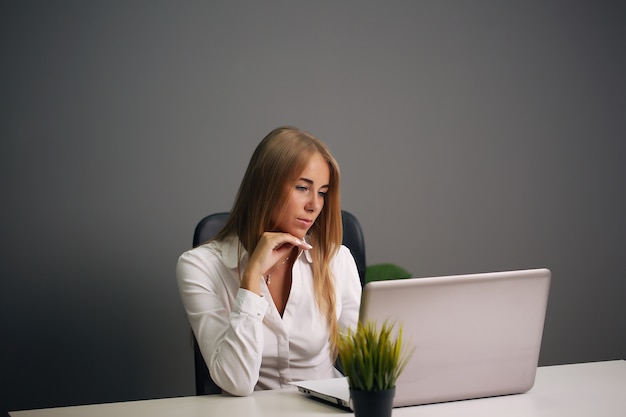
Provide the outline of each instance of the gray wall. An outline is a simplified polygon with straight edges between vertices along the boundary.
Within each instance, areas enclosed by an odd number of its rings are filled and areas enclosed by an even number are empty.
[[[262,136],[277,125],[293,123],[326,140],[343,168],[342,206],[360,217],[366,236],[368,263],[395,262],[419,276],[537,267],[551,267],[554,276],[540,363],[552,364],[625,358],[626,290],[625,96],[626,13],[623,2],[553,1],[279,2],[143,2],[3,1],[0,6],[1,78],[0,170],[2,185],[0,286],[1,331],[0,410],[186,395],[193,394],[192,353],[187,325],[174,281],[174,266],[178,255],[189,247],[194,225],[204,214],[229,209],[251,152]]]

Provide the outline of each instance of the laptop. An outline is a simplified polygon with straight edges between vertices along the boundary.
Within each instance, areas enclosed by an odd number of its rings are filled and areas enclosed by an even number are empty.
[[[402,324],[405,343],[410,342],[415,349],[409,362],[397,381],[394,407],[410,406],[522,393],[531,389],[534,384],[542,337],[552,272],[547,269],[525,270],[371,282],[366,284],[363,290],[359,321],[373,320],[380,323],[387,320]],[[302,393],[346,407],[350,406],[347,378],[336,378],[331,380],[303,381],[293,383]]]

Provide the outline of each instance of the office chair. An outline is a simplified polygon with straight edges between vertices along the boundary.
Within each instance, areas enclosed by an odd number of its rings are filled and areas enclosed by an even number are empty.
[[[364,236],[358,219],[352,214],[346,211],[342,210],[343,236],[343,244],[349,248],[355,260],[361,284],[364,285],[366,268]],[[193,337],[195,373],[196,395],[206,395],[210,394],[221,393],[221,389],[212,381],[208,369],[200,351],[196,338]],[[201,220],[197,225],[194,232],[193,241],[193,248],[209,240],[217,234],[225,224],[229,214],[228,212],[221,212],[208,215]]]

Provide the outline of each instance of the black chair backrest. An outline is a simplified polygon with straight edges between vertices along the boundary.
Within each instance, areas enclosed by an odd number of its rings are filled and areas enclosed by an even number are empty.
[[[343,244],[349,248],[355,260],[362,286],[364,285],[366,268],[364,236],[358,219],[352,214],[346,211],[342,210],[343,236]],[[229,215],[228,211],[208,215],[201,220],[197,225],[194,232],[193,241],[193,247],[198,246],[214,237],[222,228],[225,224]],[[217,393],[221,392],[220,388],[211,380],[208,369],[200,351],[197,341],[194,336],[193,342],[194,346],[195,380],[196,380],[196,395],[204,395]]]

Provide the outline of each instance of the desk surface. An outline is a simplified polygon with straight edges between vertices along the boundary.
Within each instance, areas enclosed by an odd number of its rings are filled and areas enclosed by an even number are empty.
[[[509,417],[589,417],[626,417],[626,360],[611,361],[542,367],[538,368],[535,386],[528,393],[515,395],[393,409],[393,416],[466,417],[500,417],[505,415]],[[274,416],[290,416],[308,417],[338,415],[349,417],[352,413],[311,399],[294,390],[259,391],[248,397],[231,397],[219,395],[185,397],[46,409],[10,412],[11,417],[142,417],[180,416],[179,417],[244,415],[252,417]]]

